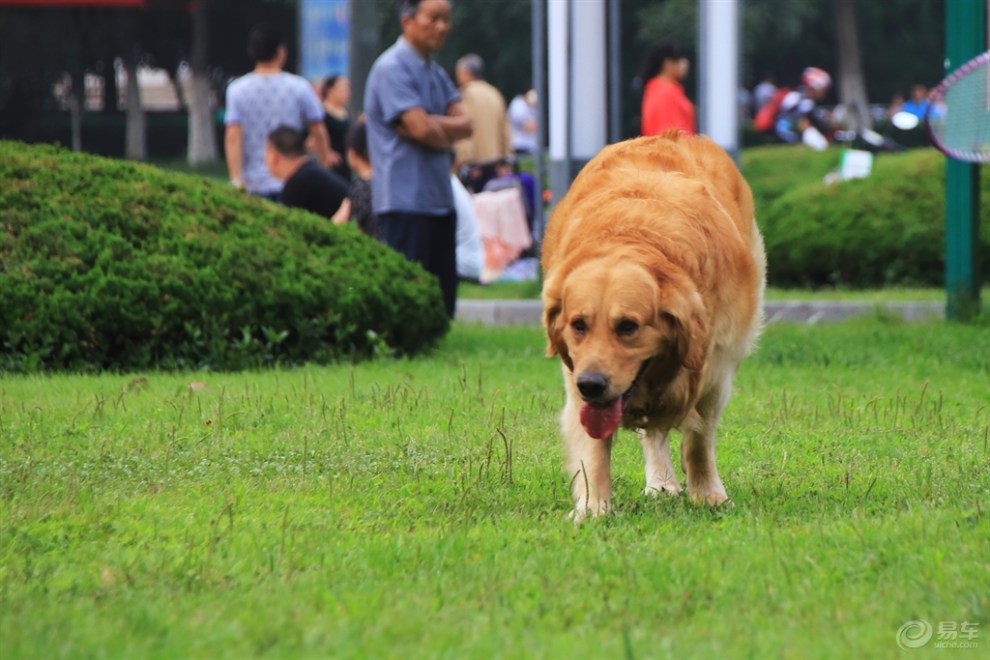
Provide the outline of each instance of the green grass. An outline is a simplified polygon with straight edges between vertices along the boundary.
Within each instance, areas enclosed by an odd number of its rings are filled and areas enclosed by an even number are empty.
[[[542,286],[542,279],[533,281],[509,282],[495,282],[484,285],[463,282],[458,285],[458,297],[462,299],[477,299],[490,300],[539,299]]]
[[[566,519],[569,504],[556,423],[562,399],[559,365],[545,358],[539,329],[457,326],[434,354],[418,360],[248,373],[5,377],[0,383],[0,631],[5,657],[386,657],[473,658],[650,657],[833,658],[898,656],[895,633],[908,620],[979,622],[978,651],[947,651],[938,657],[975,657],[990,644],[990,334],[987,327],[866,320],[819,327],[777,325],[767,328],[758,353],[743,365],[721,429],[720,470],[735,506],[709,510],[679,499],[643,498],[641,452],[632,434],[622,431],[613,459],[618,514],[575,527]]]
[[[774,301],[787,300],[818,301],[858,301],[881,302],[930,302],[945,301],[946,293],[944,289],[930,288],[903,288],[895,287],[879,289],[857,290],[839,288],[812,291],[800,289],[784,289],[771,287],[766,290],[766,299]],[[986,293],[990,295],[990,287]]]
[[[946,300],[946,293],[944,289],[930,288],[894,288],[856,290],[839,288],[814,291],[799,289],[782,289],[770,287],[766,293],[766,299],[773,301],[787,300],[816,301],[927,302],[938,302]],[[539,299],[543,281],[531,281],[529,282],[497,282],[486,285],[463,283],[459,285],[458,296],[462,299],[483,299],[488,300]],[[981,299],[984,308],[990,307],[990,286],[982,288]]]
[[[190,165],[186,159],[155,160],[149,164],[168,170],[188,174],[199,175],[218,182],[226,184],[229,183],[229,174],[226,163],[222,156],[212,163],[208,163],[199,165]]]
[[[808,301],[864,301],[881,303],[886,302],[944,302],[947,296],[945,289],[933,288],[919,288],[889,287],[877,289],[857,289],[835,288],[812,291],[800,289],[783,289],[771,287],[766,290],[766,299],[773,301],[789,300]],[[984,286],[981,290],[982,307],[990,310],[990,286]]]

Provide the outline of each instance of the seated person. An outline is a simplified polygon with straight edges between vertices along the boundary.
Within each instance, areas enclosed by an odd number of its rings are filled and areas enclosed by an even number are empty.
[[[822,139],[827,140],[830,133],[830,120],[826,111],[819,105],[827,93],[831,85],[831,78],[828,73],[815,67],[807,67],[802,74],[802,85],[786,94],[781,100],[778,112],[774,121],[774,131],[780,141],[793,144],[805,143],[819,149]],[[812,127],[815,132],[805,141],[804,132]]]
[[[489,181],[498,176],[497,170],[499,165],[504,160],[500,159],[466,164],[461,166],[458,175],[462,183],[471,194],[481,192]]]
[[[269,134],[265,147],[265,163],[272,176],[285,182],[280,201],[287,206],[300,208],[328,218],[334,218],[348,194],[348,182],[336,173],[326,170],[308,156],[305,146],[305,133],[286,126],[280,126]],[[342,222],[334,219],[337,224]]]
[[[928,90],[926,86],[921,84],[917,84],[911,87],[910,99],[902,103],[900,110],[907,112],[915,116],[919,119],[924,119],[930,102],[928,96]]]
[[[531,174],[519,171],[518,162],[508,159],[501,159],[496,162],[493,178],[489,179],[483,187],[483,191],[495,191],[513,187],[518,187],[523,200],[529,230],[532,232],[535,206],[535,180]]]

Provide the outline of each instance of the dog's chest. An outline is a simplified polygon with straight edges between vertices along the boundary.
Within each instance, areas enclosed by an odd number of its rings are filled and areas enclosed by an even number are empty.
[[[644,397],[639,401],[635,396],[624,406],[622,424],[626,429],[658,429],[662,431],[666,431],[676,426],[684,415],[680,407],[673,400],[667,400],[662,395],[654,399]]]
[[[622,425],[630,429],[647,428],[665,431],[678,426],[693,408],[696,388],[692,386],[691,380],[682,373],[672,379],[652,382],[648,380],[640,385],[624,405]]]

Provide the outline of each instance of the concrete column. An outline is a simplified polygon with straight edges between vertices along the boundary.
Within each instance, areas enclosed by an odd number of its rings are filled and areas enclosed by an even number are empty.
[[[606,0],[548,0],[547,5],[550,184],[556,202],[562,197],[580,168],[606,145],[608,99],[606,43]]]
[[[699,52],[698,129],[719,144],[738,162],[739,142],[739,114],[738,105],[740,46],[739,31],[739,0],[699,0]]]
[[[349,0],[350,21],[349,79],[351,84],[352,96],[350,111],[355,118],[363,111],[365,84],[372,65],[382,49],[378,37],[378,0]],[[391,18],[397,22],[399,17],[396,10]]]

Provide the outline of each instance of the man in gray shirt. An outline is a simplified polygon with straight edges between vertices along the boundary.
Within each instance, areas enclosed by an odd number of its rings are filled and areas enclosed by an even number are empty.
[[[227,89],[225,120],[225,153],[232,185],[245,189],[252,194],[266,197],[277,201],[284,184],[272,176],[265,165],[265,145],[268,135],[280,126],[309,131],[318,161],[324,166],[328,165],[331,157],[328,138],[323,120],[323,109],[310,83],[302,77],[282,71],[286,57],[286,48],[277,30],[268,26],[260,26],[253,29],[249,37],[249,52],[255,63],[254,70],[232,82]]]
[[[472,125],[461,104],[460,97],[446,72],[428,57],[444,43],[451,26],[449,0],[402,0],[400,15],[403,35],[375,61],[366,83],[365,104],[369,149],[374,175],[372,181],[372,204],[388,244],[438,277],[448,315],[453,318],[456,298],[456,218],[450,178],[453,143],[472,134]]]

